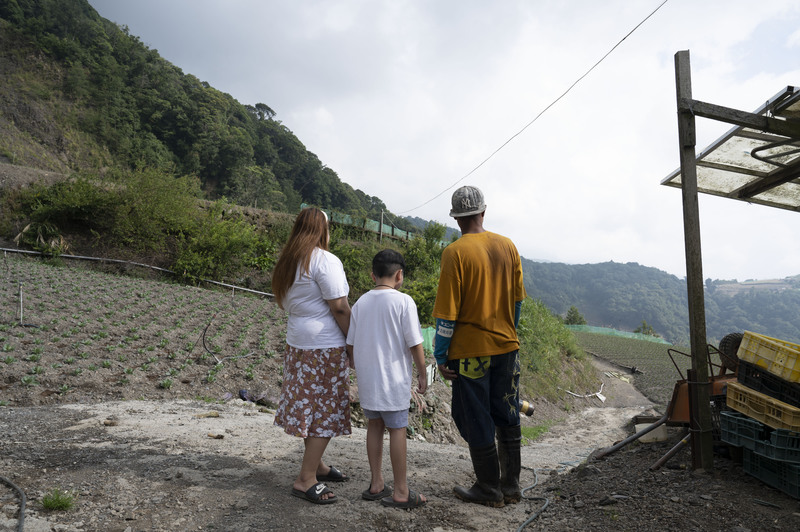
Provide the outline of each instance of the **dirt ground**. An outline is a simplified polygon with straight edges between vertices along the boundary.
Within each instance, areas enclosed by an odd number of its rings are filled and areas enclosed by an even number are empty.
[[[236,398],[223,403],[177,400],[138,400],[0,408],[0,472],[26,492],[25,531],[76,531],[217,530],[437,530],[590,530],[797,530],[800,525],[800,503],[744,474],[739,463],[719,456],[712,472],[690,471],[688,449],[681,451],[655,473],[648,468],[675,443],[676,430],[670,430],[672,442],[634,443],[602,460],[585,460],[592,451],[612,444],[630,433],[629,422],[634,415],[654,413],[649,402],[624,380],[616,377],[602,361],[597,361],[606,402],[594,397],[575,400],[573,411],[539,440],[523,448],[522,486],[532,486],[521,503],[496,509],[460,502],[452,493],[453,485],[469,485],[473,480],[468,451],[462,444],[440,444],[415,439],[408,442],[410,486],[428,496],[428,505],[413,511],[388,509],[359,497],[369,482],[364,429],[356,428],[351,436],[333,439],[325,458],[352,477],[349,482],[330,484],[341,501],[333,505],[315,506],[289,495],[301,458],[301,441],[274,427],[271,410]],[[68,512],[44,512],[40,497],[55,487],[76,493],[76,508]],[[0,530],[17,530],[19,499],[11,489],[0,488]],[[533,417],[523,420],[527,425],[558,417],[551,405],[539,403]]]

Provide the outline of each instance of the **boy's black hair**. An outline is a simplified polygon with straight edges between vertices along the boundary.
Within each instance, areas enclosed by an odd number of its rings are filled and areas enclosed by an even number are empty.
[[[388,249],[384,249],[376,254],[372,262],[372,271],[376,278],[384,278],[395,274],[398,270],[405,269],[405,262],[402,254],[394,250]]]

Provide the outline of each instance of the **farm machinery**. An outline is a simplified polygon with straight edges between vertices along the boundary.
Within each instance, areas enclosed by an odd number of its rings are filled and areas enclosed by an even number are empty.
[[[647,419],[652,423],[631,436],[610,447],[600,450],[593,454],[593,459],[600,459],[611,454],[663,425],[684,428],[679,442],[660,459],[651,466],[651,470],[657,470],[690,441],[691,412],[689,387],[692,371],[688,369],[685,375],[676,361],[676,357],[681,356],[692,358],[689,354],[670,348],[667,353],[681,378],[674,385],[672,396],[665,413],[660,419]],[[709,343],[707,356],[708,372],[709,398],[712,417],[712,435],[715,442],[720,442],[720,431],[719,424],[720,412],[726,405],[726,387],[729,382],[735,382],[737,377],[738,358],[737,353],[743,337],[743,333],[731,333],[722,338],[717,348]],[[719,359],[719,363],[714,361],[714,355]]]

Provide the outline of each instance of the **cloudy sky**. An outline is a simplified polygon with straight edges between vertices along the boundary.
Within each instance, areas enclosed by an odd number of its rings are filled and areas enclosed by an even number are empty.
[[[675,94],[674,54],[680,50],[690,50],[693,98],[751,112],[787,85],[800,85],[800,4],[794,0],[502,0],[141,0],[88,0],[100,15],[126,27],[167,60],[245,104],[266,103],[286,126],[343,181],[383,200],[391,211],[456,226],[447,216],[452,191],[464,183],[481,187],[487,199],[486,228],[512,237],[524,258],[571,263],[633,262],[686,276],[680,190],[660,185],[661,180],[679,166]],[[704,278],[747,280],[800,275],[800,214],[703,195],[700,202]],[[698,153],[731,126],[698,118]]]

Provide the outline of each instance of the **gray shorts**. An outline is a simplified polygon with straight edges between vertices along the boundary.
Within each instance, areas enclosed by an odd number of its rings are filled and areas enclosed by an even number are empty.
[[[375,419],[382,418],[387,428],[394,429],[405,428],[408,424],[408,409],[393,411],[378,411],[363,409],[364,414],[367,419]]]

